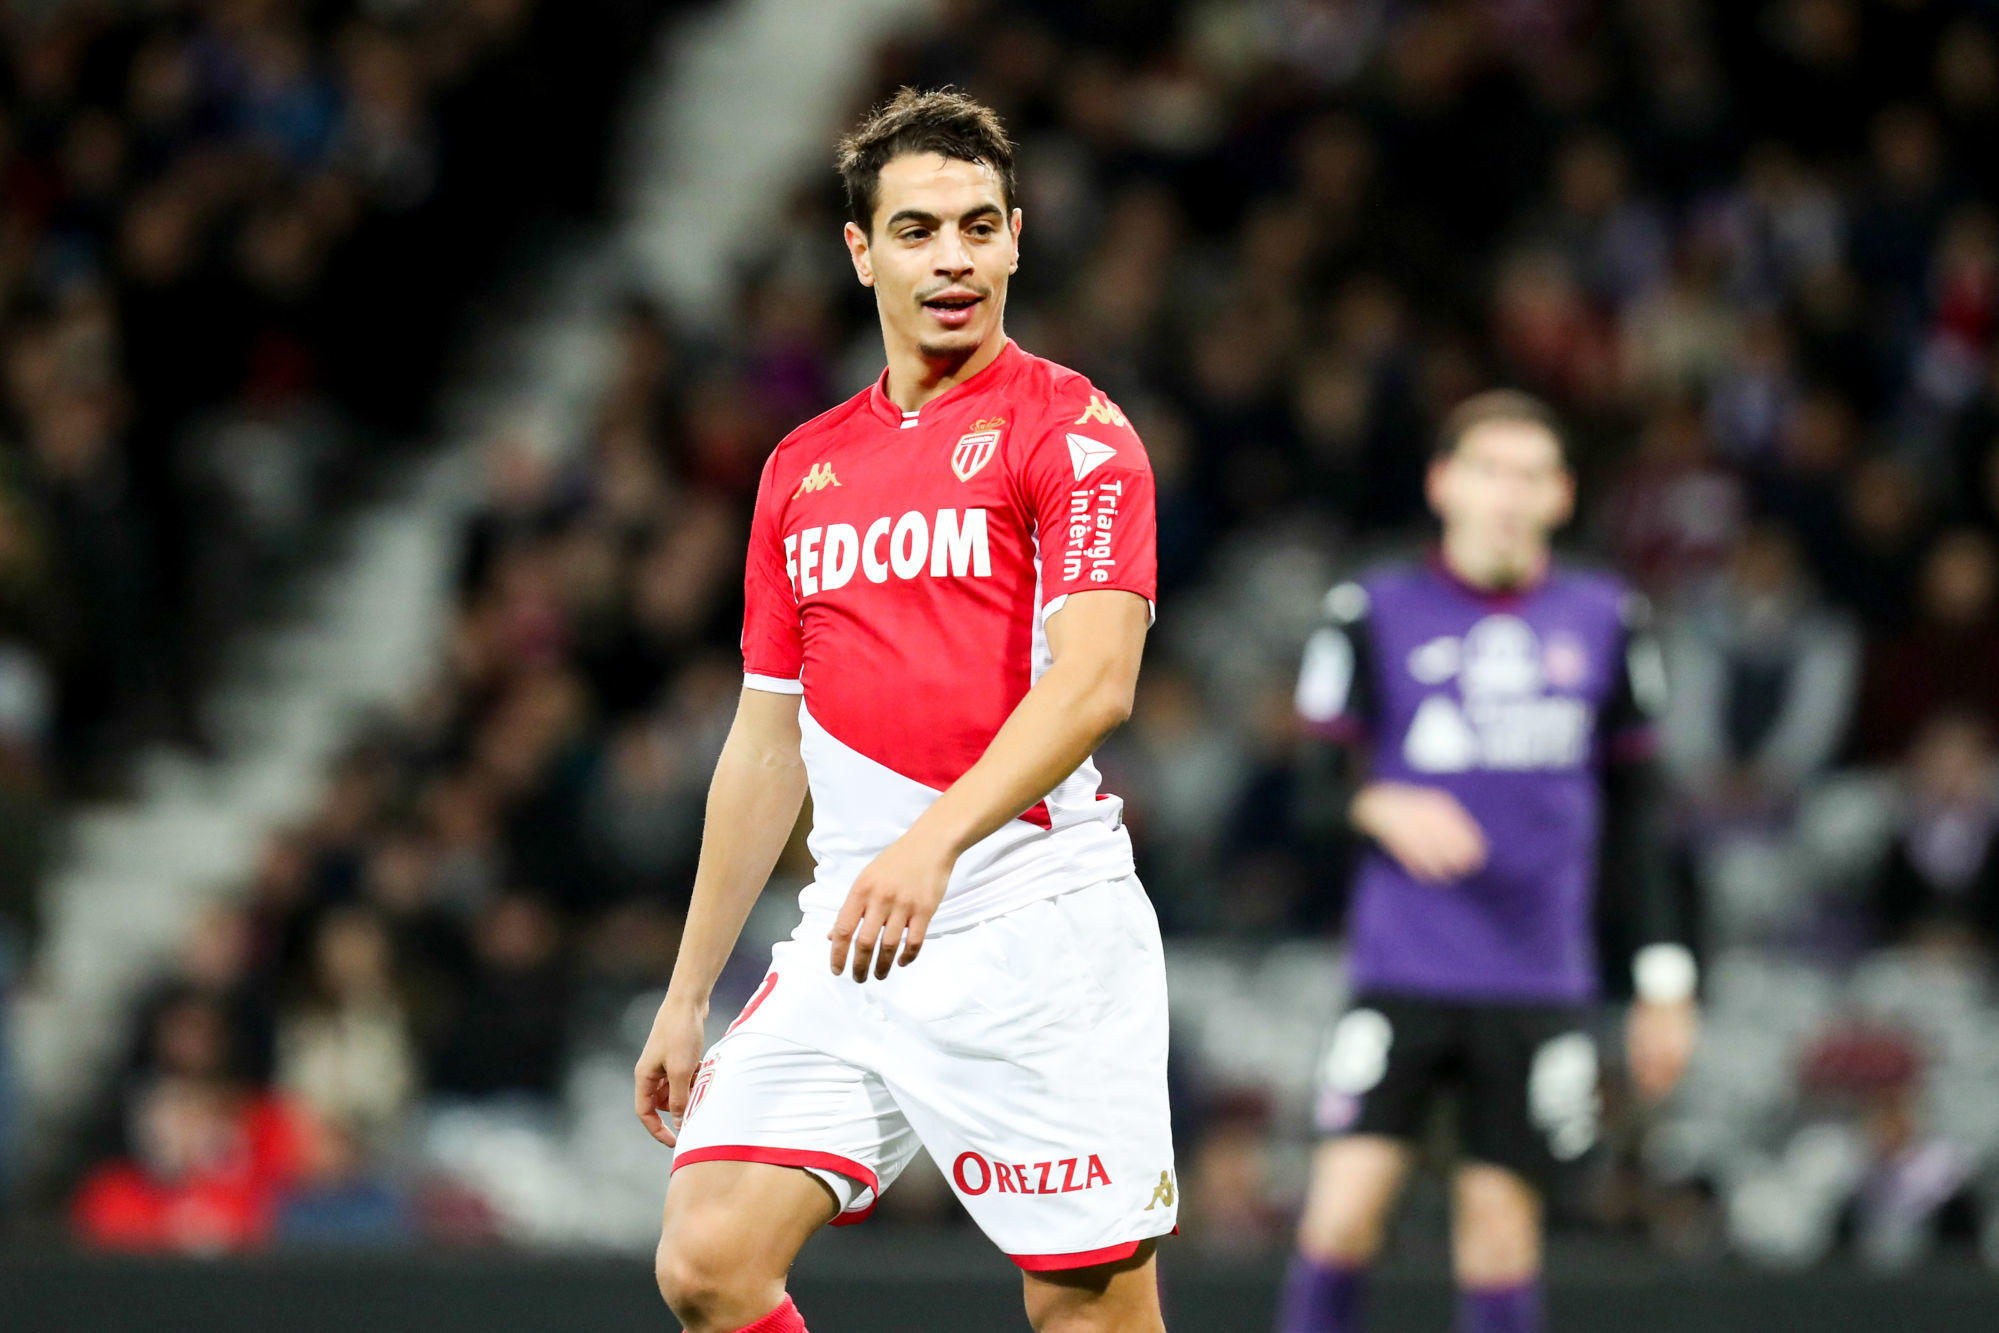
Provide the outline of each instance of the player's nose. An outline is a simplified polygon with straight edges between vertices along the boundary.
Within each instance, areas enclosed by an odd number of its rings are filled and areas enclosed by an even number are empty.
[[[956,278],[969,274],[974,268],[970,251],[961,234],[954,229],[946,229],[940,236],[936,259],[936,272],[941,276]]]

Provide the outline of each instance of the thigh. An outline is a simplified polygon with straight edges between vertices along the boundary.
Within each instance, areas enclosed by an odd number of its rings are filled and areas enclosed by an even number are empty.
[[[1566,1165],[1579,1161],[1595,1146],[1598,1137],[1600,1102],[1597,1050],[1581,1010],[1564,1007],[1485,1006],[1471,1013],[1463,1129],[1465,1151],[1471,1159],[1507,1169],[1545,1192]]]
[[[746,1274],[783,1277],[806,1239],[837,1216],[839,1202],[822,1179],[804,1170],[757,1162],[716,1160],[691,1164],[673,1174],[666,1199],[662,1224],[661,1251],[700,1250],[698,1257],[740,1266]]]
[[[1163,1328],[1155,1254],[1156,1242],[1146,1240],[1130,1257],[1109,1263],[1068,1270],[1023,1273],[1024,1302],[1031,1326],[1039,1333],[1153,1333]]]
[[[1320,1062],[1314,1118],[1320,1134],[1373,1136],[1408,1143],[1420,1138],[1440,1089],[1462,1064],[1462,1015],[1452,1007],[1420,999],[1362,994],[1334,1024]]]
[[[1156,920],[1137,880],[1130,877],[1040,902],[927,943],[923,959],[904,973],[890,1010],[899,1052],[882,1064],[891,1092],[973,1218],[998,1247],[1026,1271],[1041,1273],[1121,1262],[1176,1226],[1178,1194],[1166,1083],[1168,1032],[1164,967]]]

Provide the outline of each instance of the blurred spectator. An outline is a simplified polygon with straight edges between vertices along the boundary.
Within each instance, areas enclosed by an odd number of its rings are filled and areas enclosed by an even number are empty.
[[[1850,1024],[1827,1032],[1809,1052],[1800,1079],[1807,1096],[1836,1124],[1851,1126],[1855,1152],[1849,1196],[1831,1200],[1849,1217],[1855,1250],[1871,1268],[1889,1270],[1905,1268],[1931,1255],[1948,1227],[1965,1232],[1974,1162],[1964,1147],[1935,1132],[1923,1107],[1924,1056],[1912,1033]]]
[[[134,1156],[100,1166],[84,1181],[72,1213],[81,1239],[110,1249],[215,1253],[257,1246],[269,1237],[279,1197],[300,1174],[310,1124],[286,1103],[218,1079],[176,1075],[153,1082],[136,1097],[133,1112]]]
[[[558,926],[547,908],[535,899],[517,894],[499,899],[483,912],[474,933],[474,966],[432,1062],[430,1082],[439,1093],[467,1097],[513,1094],[550,1099],[559,1088],[569,1015],[570,979],[559,952]]]
[[[1225,1256],[1252,1256],[1268,1251],[1290,1234],[1289,1212],[1272,1202],[1277,1182],[1264,1109],[1251,1105],[1225,1107],[1198,1141],[1180,1173],[1186,1193],[1186,1229],[1191,1240],[1206,1254]]]
[[[1859,652],[1852,627],[1822,604],[1789,533],[1769,523],[1750,530],[1736,548],[1727,571],[1672,624],[1666,637],[1667,668],[1673,691],[1662,732],[1663,754],[1686,798],[1717,818],[1736,819],[1780,812],[1835,756],[1851,709]]]
[[[1870,651],[1861,706],[1861,749],[1866,758],[1891,759],[1906,751],[1924,721],[1949,708],[1966,709],[1985,717],[1999,717],[1999,673],[1991,665],[1999,660],[1999,562],[1992,539],[1972,529],[1952,529],[1937,540],[1924,560],[1917,589],[1915,621],[1899,635],[1878,640]]]
[[[634,721],[612,737],[593,789],[584,797],[586,849],[602,867],[605,878],[624,892],[656,898],[680,898],[691,881],[698,849],[706,795],[704,755],[690,751],[690,738],[675,734],[651,718]]]
[[[279,1200],[272,1234],[279,1243],[320,1247],[392,1245],[409,1241],[415,1232],[414,1208],[404,1193],[368,1167],[370,1157],[360,1137],[339,1120],[320,1120],[307,1138],[299,1173]]]
[[[416,1091],[417,1058],[409,1022],[392,969],[392,940],[380,919],[367,911],[335,909],[319,924],[307,992],[280,1020],[275,1082],[326,1124],[339,1126],[338,1134],[352,1141],[347,1147],[326,1146],[331,1157],[358,1150],[380,1150],[398,1129]]]
[[[1976,949],[1989,957],[1999,950],[1999,755],[1995,755],[1990,724],[1980,717],[1946,712],[1930,719],[1918,732],[1904,766],[1903,789],[1893,840],[1873,876],[1869,901],[1872,935],[1883,944],[1909,943],[1944,950]]]
[[[275,1014],[272,976],[259,965],[249,914],[231,903],[213,903],[194,919],[181,945],[176,969],[138,1002],[136,1029],[142,1036],[127,1053],[125,1076],[141,1076],[160,1067],[163,1049],[161,1035],[167,1015],[187,1012],[191,1005],[220,1022],[214,1059],[217,1069],[254,1079],[267,1078],[272,1066]]]
[[[1847,483],[1842,538],[1828,555],[1827,586],[1869,629],[1877,632],[1898,630],[1907,624],[1928,534],[1923,490],[1914,470],[1890,458],[1877,457],[1858,464]]]
[[[1689,404],[1663,406],[1648,422],[1633,457],[1603,501],[1594,521],[1601,541],[1636,585],[1663,608],[1670,608],[1686,591],[1702,587],[1733,551],[1745,519],[1747,499],[1740,479],[1714,461],[1703,422]]]
[[[1135,838],[1147,857],[1140,871],[1167,927],[1180,930],[1211,929],[1220,923],[1213,887],[1229,822],[1249,773],[1249,759],[1240,741],[1204,704],[1195,681],[1170,660],[1153,660],[1142,676],[1130,726],[1107,746],[1103,759],[1108,789],[1118,791],[1127,801]]]

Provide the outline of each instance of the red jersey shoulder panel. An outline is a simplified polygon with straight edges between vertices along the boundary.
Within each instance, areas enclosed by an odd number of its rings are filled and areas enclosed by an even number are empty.
[[[1157,595],[1156,526],[1153,474],[1142,441],[1121,409],[1079,372],[1030,356],[1022,372],[1028,391],[1047,405],[1032,428],[1010,442],[1017,452],[1010,460],[1022,509],[1036,518],[1043,605],[1076,592],[1104,589],[1128,590],[1152,602]]]

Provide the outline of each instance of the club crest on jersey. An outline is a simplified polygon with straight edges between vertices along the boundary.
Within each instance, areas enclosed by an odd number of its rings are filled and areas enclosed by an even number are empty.
[[[815,463],[804,476],[793,498],[830,487],[843,486],[835,476],[829,463]]]
[[[1005,419],[996,417],[976,421],[970,431],[960,437],[954,445],[951,457],[953,471],[961,481],[967,481],[991,460],[1002,437]]]
[[[680,1124],[683,1128],[692,1117],[708,1092],[714,1076],[715,1057],[711,1056],[699,1064],[691,1086],[687,1105],[680,1119]]]
[[[1101,395],[1093,393],[1086,408],[1073,424],[1082,425],[1093,421],[1116,427],[1128,427],[1129,421],[1119,408]]]

